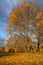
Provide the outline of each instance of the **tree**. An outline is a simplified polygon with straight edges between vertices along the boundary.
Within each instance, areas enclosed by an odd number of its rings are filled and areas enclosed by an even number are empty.
[[[37,13],[36,19],[39,20],[39,23],[36,24],[38,31],[38,50],[39,52],[40,42],[40,38],[43,34],[43,11],[42,13],[41,11]]]
[[[9,47],[7,46],[6,45],[4,53],[5,52],[9,52]]]
[[[8,22],[7,22],[7,30],[11,38],[16,34],[20,35],[21,37],[26,39],[26,43],[28,43],[28,37],[30,37],[28,36],[28,32],[30,31],[30,32],[35,33],[38,39],[38,42],[40,37],[39,37],[40,33],[42,33],[42,31],[39,30],[39,28],[40,28],[39,23],[41,26],[43,26],[43,22],[42,21],[43,21],[43,15],[42,14],[43,14],[42,12],[40,12],[40,8],[37,7],[32,5],[31,3],[28,3],[28,2],[23,3],[21,6],[19,6],[12,10],[11,14],[10,14],[10,19],[8,20]],[[29,27],[32,24],[36,28],[36,30],[34,29],[29,30]],[[39,49],[39,43],[38,43],[38,49]],[[36,33],[36,32],[38,32]],[[39,33],[39,32],[41,32]],[[37,35],[38,34],[38,35]],[[23,40],[22,40],[23,41]]]

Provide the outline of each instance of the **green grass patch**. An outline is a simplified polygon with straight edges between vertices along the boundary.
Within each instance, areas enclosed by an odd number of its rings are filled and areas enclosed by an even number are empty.
[[[6,56],[10,56],[14,54],[13,53],[9,53],[5,52],[4,53],[0,53],[0,57]]]
[[[0,55],[0,57],[9,56],[16,55],[20,55],[22,53],[13,53],[5,52],[1,52]]]

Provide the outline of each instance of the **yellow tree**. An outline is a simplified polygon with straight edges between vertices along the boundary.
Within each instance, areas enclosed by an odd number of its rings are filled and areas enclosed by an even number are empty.
[[[17,7],[11,11],[11,13],[10,13],[10,19],[8,20],[8,22],[7,22],[7,30],[12,39],[12,36],[14,36],[15,35],[15,33],[19,35],[22,36],[22,39],[23,37],[26,38],[26,43],[28,43],[28,31],[29,31],[29,26],[31,24],[34,26],[37,27],[37,30],[39,26],[38,25],[40,24],[41,26],[43,26],[42,22],[43,21],[42,18],[43,17],[42,14],[41,14],[42,12],[40,12],[40,9],[32,5],[31,3],[26,2]],[[38,20],[39,21],[39,24],[36,24]],[[39,39],[39,35],[38,35],[38,39]],[[34,31],[32,30],[32,32]],[[30,21],[31,21],[31,22]],[[39,30],[38,30],[39,31]],[[39,33],[38,33],[39,34]],[[38,47],[39,48],[39,47]]]
[[[36,24],[38,31],[38,49],[39,51],[40,43],[40,37],[43,36],[43,12],[39,11],[41,12],[38,12],[36,18],[39,22]]]
[[[8,21],[7,26],[7,30],[11,36],[15,34],[15,32],[19,34],[23,37],[25,37],[27,40],[28,34],[28,30],[29,20],[27,15],[29,15],[29,12],[28,11],[31,5],[32,4],[25,2],[27,3],[25,3],[18,7],[12,10],[11,14],[10,15],[10,19]],[[19,32],[20,33],[18,33],[18,32]]]

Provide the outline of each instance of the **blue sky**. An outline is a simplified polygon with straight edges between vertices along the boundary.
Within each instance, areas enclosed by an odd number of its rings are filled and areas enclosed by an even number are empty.
[[[21,0],[0,0],[0,37],[6,38],[6,24],[8,19],[10,15],[10,13],[13,7],[15,7],[23,1]],[[43,0],[38,0],[38,5],[43,5]],[[27,0],[30,1],[34,3],[36,3],[36,0]]]
[[[0,3],[0,37],[6,38],[6,23],[10,15],[10,12],[12,9],[14,7],[19,3],[18,0],[1,0]]]

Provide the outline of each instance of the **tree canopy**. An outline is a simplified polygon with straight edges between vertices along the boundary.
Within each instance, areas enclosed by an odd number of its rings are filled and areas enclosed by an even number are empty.
[[[24,2],[24,3],[12,10],[10,14],[10,17],[7,23],[7,30],[10,36],[14,36],[16,32],[18,35],[22,35],[21,36],[26,38],[27,41],[28,41],[28,33],[29,31],[36,35],[39,42],[41,36],[43,36],[43,13],[41,9],[36,6],[35,6],[32,4],[28,2]],[[30,27],[31,24],[32,26],[32,28],[28,28]],[[27,43],[28,43],[28,42],[27,42]]]

